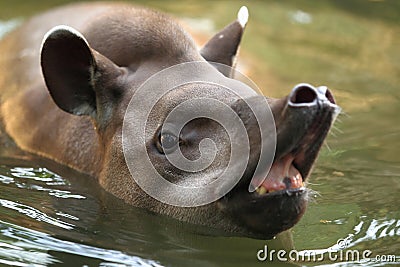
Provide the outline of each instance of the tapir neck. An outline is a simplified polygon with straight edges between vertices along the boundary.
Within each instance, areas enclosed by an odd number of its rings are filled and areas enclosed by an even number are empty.
[[[3,122],[7,132],[13,139],[16,144],[22,149],[54,160],[86,174],[96,177],[100,170],[101,163],[103,159],[103,150],[99,140],[100,140],[89,117],[70,115],[60,110],[51,100],[44,89],[40,91],[33,89],[20,92],[14,97],[9,98],[4,101],[1,106],[1,112],[3,116],[8,119]],[[41,118],[46,118],[46,120],[40,119]]]

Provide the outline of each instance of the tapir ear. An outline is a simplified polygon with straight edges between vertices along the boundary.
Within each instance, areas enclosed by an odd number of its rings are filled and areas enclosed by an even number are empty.
[[[241,39],[249,16],[247,7],[242,6],[238,13],[237,19],[212,37],[205,45],[200,52],[203,57],[208,61],[215,62],[234,67],[236,55],[237,55]],[[223,73],[227,76],[230,76],[230,74]]]
[[[96,80],[99,70],[98,65],[111,67],[115,66],[109,62],[104,63],[99,61],[108,60],[90,48],[88,43],[81,33],[71,27],[65,26],[56,26],[47,33],[44,38],[41,51],[41,64],[42,70],[46,84],[51,96],[57,105],[63,110],[69,113],[77,115],[90,115],[95,116],[97,108],[96,105],[96,96],[98,88],[96,88]]]

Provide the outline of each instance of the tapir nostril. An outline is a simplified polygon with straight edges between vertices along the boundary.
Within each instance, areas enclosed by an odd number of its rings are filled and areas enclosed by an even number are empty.
[[[290,98],[290,102],[293,104],[301,104],[310,103],[314,102],[317,98],[317,92],[311,87],[307,85],[301,85],[296,87],[295,87],[292,92]]]
[[[326,98],[333,104],[336,104],[335,100],[332,93],[331,93],[329,89],[327,89],[325,94]]]

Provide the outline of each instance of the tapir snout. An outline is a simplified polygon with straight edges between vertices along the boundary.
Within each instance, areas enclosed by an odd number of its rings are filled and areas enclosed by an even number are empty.
[[[308,84],[299,84],[293,88],[289,95],[281,99],[268,99],[276,123],[277,139],[274,161],[266,177],[253,177],[255,165],[251,166],[234,189],[221,200],[222,209],[236,219],[239,223],[247,226],[255,236],[264,237],[273,232],[280,232],[293,226],[301,217],[305,211],[308,199],[308,190],[306,186],[306,181],[315,160],[332,123],[340,110],[336,104],[332,94],[326,86],[314,87]],[[253,157],[257,157],[260,153],[256,142],[252,147]],[[251,136],[256,137],[260,133],[252,127],[248,127]],[[256,189],[252,194],[248,189]],[[243,105],[242,101],[239,105]]]

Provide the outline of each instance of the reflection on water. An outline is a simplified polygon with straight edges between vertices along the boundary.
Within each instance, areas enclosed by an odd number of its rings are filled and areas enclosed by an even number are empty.
[[[124,265],[150,267],[162,266],[156,262],[151,260],[146,260],[139,257],[131,256],[118,251],[91,246],[59,239],[53,237],[48,234],[0,221],[0,232],[2,236],[2,241],[0,241],[0,263],[18,266],[27,266],[23,264],[38,264],[35,266],[45,266],[49,264],[62,262],[52,255],[68,254],[70,259],[73,259],[73,256],[79,256],[83,258],[90,258],[97,259],[97,262],[102,262],[110,266],[119,266]],[[72,262],[69,259],[69,264],[83,264],[85,260]],[[96,262],[92,260],[92,265]]]
[[[4,179],[4,183],[8,184],[13,183],[19,188],[29,189],[48,192],[49,196],[54,196],[60,198],[85,198],[84,196],[71,194],[71,192],[64,190],[59,190],[51,187],[58,186],[63,186],[69,184],[65,179],[54,173],[50,171],[45,168],[29,168],[15,167],[10,169],[9,176],[0,175],[0,181],[3,182],[2,179]],[[41,182],[37,184],[34,184],[28,180],[30,180]],[[17,181],[13,178],[21,178],[17,180]]]
[[[369,1],[349,0],[323,1],[289,0],[284,2],[279,1],[253,1],[246,3],[250,11],[250,20],[243,41],[241,60],[249,75],[267,95],[283,97],[293,85],[303,81],[330,86],[344,112],[339,118],[321,154],[310,181],[310,187],[317,192],[304,217],[291,231],[269,241],[226,237],[187,225],[131,207],[106,193],[93,181],[73,172],[63,170],[48,163],[38,164],[32,161],[0,159],[0,263],[17,266],[42,265],[55,265],[68,262],[70,266],[128,266],[250,266],[254,265],[293,266],[300,265],[355,266],[355,261],[333,262],[325,258],[322,262],[258,262],[255,254],[267,244],[269,248],[321,253],[338,248],[337,240],[346,240],[347,249],[372,250],[371,259],[378,255],[396,255],[399,263],[400,238],[400,157],[398,151],[400,144],[400,126],[398,118],[400,111],[400,28],[399,3],[395,1]],[[207,35],[229,22],[243,3],[220,1],[185,2],[169,1],[152,1],[146,4],[181,16],[188,25]],[[69,0],[51,1],[0,1],[0,38],[29,15]],[[383,266],[397,263],[368,261],[361,264],[365,266]]]
[[[68,229],[72,229],[72,225],[61,221],[57,219],[48,216],[44,213],[27,205],[20,204],[12,201],[2,199],[1,201],[0,199],[0,204],[2,207],[17,211],[21,214],[25,215],[40,222],[43,222],[48,223],[61,228]]]
[[[77,258],[76,263],[85,263],[87,258],[93,264],[94,262],[115,263],[115,266],[122,264],[137,266],[160,266],[154,261],[128,255],[120,251],[82,244],[82,238],[75,238],[68,232],[61,240],[45,232],[62,234],[61,230],[81,230],[82,225],[77,225],[84,214],[77,206],[84,205],[90,210],[88,203],[81,203],[75,202],[75,206],[70,207],[64,206],[71,203],[63,203],[70,199],[76,201],[86,201],[87,199],[82,193],[71,193],[70,182],[55,173],[43,168],[0,166],[0,189],[2,193],[0,201],[0,231],[1,235],[0,248],[0,263],[21,266],[25,264],[34,264],[45,265],[59,262],[66,257],[73,260],[75,256],[83,259]],[[75,240],[76,242],[65,240],[67,236]],[[27,226],[34,229],[25,228],[21,225]]]
[[[398,238],[400,235],[400,220],[390,219],[391,220],[383,219],[368,219],[367,216],[362,216],[358,219],[362,220],[358,224],[354,226],[353,231],[342,238],[339,239],[333,244],[327,248],[310,249],[301,251],[299,251],[300,259],[309,259],[306,257],[314,257],[322,259],[324,254],[326,260],[328,257],[328,253],[332,253],[333,257],[342,257],[342,261],[348,261],[347,264],[351,265],[356,263],[358,261],[363,261],[364,264],[371,263],[369,266],[382,266],[382,264],[397,264],[400,260],[400,256],[395,254],[388,254],[387,250],[371,251],[368,246],[365,246],[365,242],[371,241],[375,241],[382,238]],[[375,262],[376,257],[383,256],[389,257],[388,256],[392,257],[396,260],[394,261],[384,263],[380,262]],[[353,258],[345,258],[346,252],[350,250],[360,252]],[[367,253],[364,259],[362,253],[366,250],[370,251],[372,252]],[[336,221],[336,223],[342,224],[344,222]],[[372,265],[376,263],[378,265]]]

